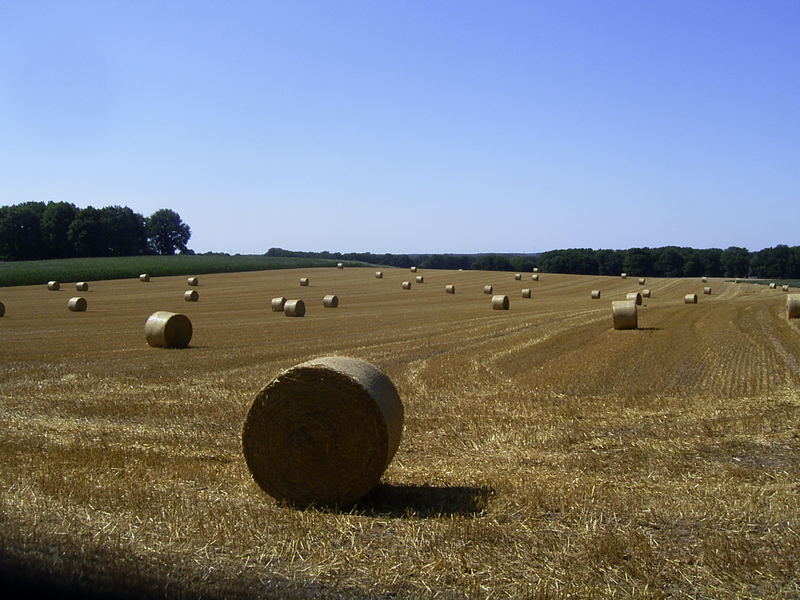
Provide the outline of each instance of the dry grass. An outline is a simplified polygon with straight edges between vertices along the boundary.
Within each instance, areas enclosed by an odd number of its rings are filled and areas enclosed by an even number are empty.
[[[602,288],[610,299],[625,296],[626,282],[618,277],[548,276],[537,290],[537,302],[516,304],[513,311],[487,311],[482,286],[491,273],[459,273],[459,296],[440,294],[453,272],[431,271],[412,297],[395,293],[407,270],[387,269],[379,281],[369,269],[315,269],[315,282],[353,300],[335,312],[313,303],[304,319],[284,319],[263,301],[296,289],[299,270],[204,276],[204,303],[185,303],[178,295],[186,278],[161,277],[142,287],[137,280],[92,282],[92,310],[78,319],[63,309],[64,298],[39,286],[4,289],[0,381],[0,571],[3,579],[67,589],[157,597],[262,598],[797,598],[800,594],[800,367],[800,322],[786,319],[786,298],[764,288],[713,280],[717,293],[687,312],[682,299],[696,284],[688,280],[652,279],[653,298],[639,312],[639,330],[613,332],[607,303],[592,302],[585,290]],[[241,426],[254,396],[277,372],[308,359],[334,353],[366,359],[385,371],[396,384],[406,409],[404,438],[380,488],[348,510],[297,510],[271,501],[249,477],[240,449]],[[194,338],[186,351],[148,348],[141,333],[145,319],[157,309],[186,313],[194,325]],[[518,294],[511,279],[494,293]]]

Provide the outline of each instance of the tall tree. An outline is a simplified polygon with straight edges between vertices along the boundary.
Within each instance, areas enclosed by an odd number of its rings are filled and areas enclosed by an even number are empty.
[[[191,236],[191,231],[188,225],[183,223],[178,213],[169,209],[160,209],[152,214],[147,220],[146,228],[151,250],[158,254],[165,255],[172,255],[178,250],[187,251],[187,243]]]
[[[6,207],[0,213],[0,256],[15,260],[27,260],[43,258],[46,252],[45,244],[41,232],[41,216],[45,208],[44,202],[28,202],[17,205]]]
[[[101,211],[90,206],[78,211],[68,228],[67,235],[76,256],[85,257],[108,256],[109,242],[101,220]]]
[[[68,236],[69,228],[78,211],[74,204],[63,202],[48,202],[41,216],[41,229],[44,243],[45,243],[48,257],[57,258],[65,258],[75,256],[75,251]]]
[[[724,277],[745,277],[748,275],[750,262],[750,253],[746,248],[738,247],[728,247],[722,254],[721,261],[724,271]]]
[[[144,217],[127,207],[109,206],[100,210],[100,220],[108,243],[107,254],[111,256],[130,256],[143,254],[148,251],[147,236]]]

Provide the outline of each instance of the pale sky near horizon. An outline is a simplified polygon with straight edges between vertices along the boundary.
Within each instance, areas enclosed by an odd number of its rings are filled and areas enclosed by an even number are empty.
[[[0,206],[29,201],[67,201],[82,206],[126,205],[146,216],[162,206],[175,209],[192,228],[191,249],[259,254],[276,245],[287,249],[412,253],[533,252],[572,247],[615,248],[673,245],[704,247],[797,245],[800,195],[800,1],[460,1],[212,2],[190,1],[48,2],[23,0],[0,3]]]

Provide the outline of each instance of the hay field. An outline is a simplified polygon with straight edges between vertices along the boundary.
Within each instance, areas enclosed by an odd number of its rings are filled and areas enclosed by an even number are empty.
[[[710,279],[713,295],[703,295],[701,280],[647,278],[652,295],[639,310],[639,331],[612,331],[610,303],[642,288],[634,279],[543,274],[539,282],[500,272],[424,271],[425,282],[402,291],[400,281],[413,279],[408,270],[386,269],[382,280],[367,268],[327,268],[200,276],[199,302],[183,302],[186,277],[91,282],[87,313],[69,313],[66,305],[75,285],[64,281],[58,293],[41,286],[0,288],[6,312],[0,323],[0,578],[25,590],[76,591],[117,597],[220,598],[798,598],[800,589],[800,323],[785,319],[783,291]],[[282,369],[330,353],[370,360],[392,378],[406,407],[405,435],[379,489],[347,510],[293,509],[264,496],[246,470],[240,447],[241,425],[255,394]],[[146,318],[157,309],[184,313],[191,318],[195,333],[188,350],[148,348],[142,332]],[[305,318],[287,318],[269,308],[275,296],[305,300]],[[510,311],[494,311],[483,285],[510,297]],[[323,309],[325,294],[339,295],[339,308]],[[698,293],[698,305],[683,304],[686,293]],[[533,299],[520,298],[521,288],[532,288]],[[590,299],[592,289],[602,290],[602,300]],[[310,287],[299,287],[300,276],[310,277]]]

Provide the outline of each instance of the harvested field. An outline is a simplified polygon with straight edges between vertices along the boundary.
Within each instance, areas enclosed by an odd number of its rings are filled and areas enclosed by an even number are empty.
[[[67,590],[177,598],[511,598],[624,597],[677,598],[798,598],[800,587],[800,319],[786,319],[786,293],[709,278],[715,294],[692,306],[684,305],[685,294],[703,292],[700,279],[647,279],[653,293],[638,310],[639,330],[613,331],[609,303],[624,298],[631,285],[622,278],[547,274],[537,286],[535,302],[516,302],[509,311],[486,310],[485,281],[499,282],[492,293],[519,297],[518,282],[505,274],[425,270],[426,284],[399,293],[409,271],[351,267],[203,275],[203,302],[184,303],[185,276],[91,282],[91,310],[77,318],[64,308],[65,298],[42,285],[2,288],[0,403],[0,580]],[[351,508],[300,510],[274,502],[251,478],[241,452],[243,420],[257,393],[279,372],[309,359],[333,353],[373,362],[394,381],[406,409],[402,443],[377,490]],[[146,319],[155,311],[181,312],[191,318],[193,334],[189,349],[149,348],[142,333]],[[283,296],[305,300],[306,317],[287,320],[264,300]],[[323,309],[317,289],[331,290],[348,301],[335,311]],[[441,294],[442,285],[458,281],[458,295]],[[308,274],[316,288],[298,288],[298,277]],[[588,297],[592,288],[604,291],[600,301]]]

